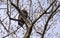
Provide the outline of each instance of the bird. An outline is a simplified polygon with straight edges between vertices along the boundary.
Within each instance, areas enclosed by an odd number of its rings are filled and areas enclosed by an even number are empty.
[[[23,24],[24,26],[25,22],[20,14],[18,16],[18,20],[22,20],[20,21],[18,21],[18,25],[22,27],[23,29]],[[22,10],[22,14],[25,19],[27,19],[28,15],[28,13],[25,9],[25,7],[22,7],[21,12]]]

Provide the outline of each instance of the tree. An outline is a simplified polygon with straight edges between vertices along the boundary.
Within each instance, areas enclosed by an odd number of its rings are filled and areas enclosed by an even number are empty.
[[[4,18],[1,17],[1,19],[0,19],[0,24],[1,24],[1,26],[3,26],[5,31],[0,33],[1,34],[1,33],[7,33],[7,35],[5,35],[3,34],[3,38],[8,37],[9,38],[8,36],[11,35],[10,38],[14,37],[13,38],[33,38],[34,37],[35,38],[35,36],[32,35],[36,35],[37,36],[37,38],[49,38],[50,36],[53,37],[53,36],[50,35],[50,34],[53,34],[54,32],[53,33],[48,33],[51,28],[52,30],[51,32],[54,30],[54,28],[56,28],[58,26],[54,27],[54,25],[57,25],[53,23],[57,23],[57,22],[54,22],[57,21],[58,19],[54,20],[55,18],[54,18],[55,16],[54,15],[58,14],[58,16],[57,17],[60,19],[59,16],[58,12],[60,12],[60,10],[58,9],[60,7],[60,2],[58,2],[58,0],[48,0],[47,1],[45,0],[45,2],[47,2],[47,4],[46,5],[47,7],[44,8],[44,5],[46,3],[42,4],[43,1],[41,2],[41,0],[36,0],[34,3],[33,0],[6,0],[5,3],[7,5],[7,8],[5,8],[5,12],[4,12],[6,17]],[[18,14],[20,14],[22,18],[24,20],[25,25],[23,25],[23,28],[24,28],[23,31],[22,31],[22,28],[18,25],[18,21],[21,22],[23,21],[18,19]],[[23,15],[25,14],[22,14],[23,12],[21,9],[25,5],[26,7],[25,8],[28,13],[28,16],[27,19]],[[53,1],[51,3],[49,3],[49,1]],[[20,36],[20,33],[21,35],[24,35],[22,37]],[[4,9],[4,8],[1,7],[1,9]],[[0,14],[3,14],[3,13],[0,13]],[[57,36],[57,38],[60,36]],[[49,6],[48,4],[50,4]],[[8,2],[6,3],[6,2]],[[6,11],[6,10],[8,10]],[[53,22],[51,23],[51,22]],[[5,31],[7,31],[5,32]],[[17,34],[19,34],[17,35]],[[11,36],[13,36],[11,37]],[[36,1],[37,1],[37,2]],[[3,3],[4,4],[4,3]],[[27,4],[26,4],[27,3]],[[25,4],[26,4],[26,5]],[[37,4],[37,5],[36,4]],[[36,5],[36,6],[35,5]],[[48,6],[47,6],[48,5]],[[5,12],[6,12],[6,13]],[[4,15],[3,15],[4,16]],[[59,23],[58,23],[59,24]],[[21,29],[21,30],[20,29]],[[22,31],[22,32],[21,31]],[[58,32],[57,32],[58,33]],[[22,34],[21,33],[22,33]],[[38,35],[39,34],[39,35]],[[58,34],[57,34],[58,35]],[[47,35],[47,36],[46,36]],[[55,36],[55,35],[54,35]]]

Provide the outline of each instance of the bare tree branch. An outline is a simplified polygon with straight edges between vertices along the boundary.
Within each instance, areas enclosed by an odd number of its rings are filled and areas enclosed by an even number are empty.
[[[18,7],[14,4],[10,1],[12,0],[9,0],[12,6],[13,5],[15,7],[19,14],[20,12],[21,14],[21,10],[18,8],[20,7]]]
[[[17,7],[19,7],[19,0],[15,0],[17,1]]]
[[[43,14],[42,14],[34,21],[32,23],[30,27],[27,31],[25,35],[27,35],[23,38],[30,38],[30,37],[32,31],[33,25],[34,27],[35,21],[36,23],[38,19],[44,15],[47,11],[53,4],[56,0],[54,0],[46,10]]]
[[[8,18],[11,20],[18,21],[22,22],[22,20],[15,19],[13,18]]]
[[[37,33],[41,35],[43,34],[39,32],[38,32],[35,27],[34,25],[34,29],[36,32]]]
[[[9,32],[4,25],[0,19],[0,22],[6,31]]]
[[[16,30],[14,32],[10,33],[3,37],[4,38],[12,34],[15,34],[20,27],[18,26]]]
[[[45,14],[50,7],[51,7],[56,0],[54,0],[46,10],[46,11],[43,12],[45,13],[43,13],[34,21],[31,23],[33,24],[40,18]]]
[[[44,38],[44,35],[48,25],[48,23],[51,18],[53,14],[60,6],[59,4],[58,7],[52,12],[51,12],[50,16],[49,16],[47,21],[44,27],[43,33],[41,38]]]

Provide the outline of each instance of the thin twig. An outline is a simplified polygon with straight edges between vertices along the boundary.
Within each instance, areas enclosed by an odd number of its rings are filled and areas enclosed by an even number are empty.
[[[18,26],[16,30],[14,32],[10,33],[3,37],[4,38],[10,35],[11,34],[15,34],[20,27]]]
[[[4,25],[0,19],[0,22],[6,31],[9,32]]]

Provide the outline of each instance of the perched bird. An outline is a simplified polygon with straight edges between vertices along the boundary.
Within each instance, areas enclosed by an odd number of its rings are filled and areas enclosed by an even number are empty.
[[[25,22],[19,13],[18,20],[20,20],[22,21],[18,21],[18,26],[19,24],[22,28],[23,26],[25,23]],[[28,15],[28,13],[25,9],[25,7],[24,7],[21,9],[23,17],[27,19]]]

